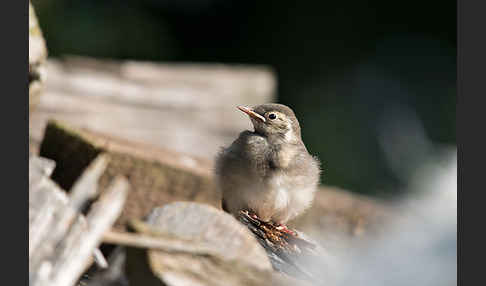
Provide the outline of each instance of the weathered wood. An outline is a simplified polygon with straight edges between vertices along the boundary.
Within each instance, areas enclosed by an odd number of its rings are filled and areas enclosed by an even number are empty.
[[[108,268],[96,271],[90,275],[83,275],[83,277],[78,284],[80,286],[129,286],[129,284],[124,273],[124,267],[126,258],[125,251],[125,247],[119,246],[115,247],[108,257]]]
[[[104,234],[103,239],[103,243],[125,246],[137,248],[157,250],[163,250],[169,252],[173,252],[192,253],[200,255],[216,255],[216,253],[209,247],[205,244],[198,242],[200,241],[175,239],[173,237],[169,238],[160,233],[156,237],[154,236],[142,234],[136,234],[125,232],[109,231]]]
[[[81,215],[76,207],[84,204],[95,192],[85,189],[93,186],[92,181],[97,178],[106,163],[105,158],[96,161],[87,170],[80,179],[77,190],[77,202],[72,203],[66,193],[47,177],[55,165],[51,162],[41,158],[31,157],[29,161],[29,277],[30,285],[73,285],[90,262],[93,255],[97,258],[98,263],[106,262],[96,247],[99,243],[103,232],[112,225],[122,208],[127,191],[127,183],[122,179],[118,179],[113,187],[101,197],[100,201],[96,203],[86,219]],[[88,195],[81,194],[84,189]],[[100,208],[108,210],[100,212]]]
[[[53,182],[47,177],[54,167],[54,163],[40,158],[31,157],[29,161],[29,263],[35,267],[38,261],[32,255],[41,251],[53,251],[48,248],[49,245],[42,243],[49,234],[49,231],[55,223],[55,219],[60,215],[56,213],[59,209],[63,209],[68,203],[68,199],[65,193]]]
[[[103,254],[99,248],[95,248],[93,252],[93,256],[94,260],[101,269],[105,269],[109,266],[107,261]]]
[[[58,166],[51,177],[64,188],[69,190],[74,182],[92,160],[102,153],[110,157],[110,161],[100,180],[100,191],[103,192],[109,182],[117,175],[123,175],[130,181],[131,189],[124,209],[116,224],[118,230],[124,229],[127,221],[134,218],[140,219],[147,215],[152,208],[171,202],[181,200],[202,202],[216,206],[220,205],[220,195],[217,191],[212,181],[211,162],[200,158],[129,141],[115,138],[90,131],[67,127],[63,124],[52,122],[47,126],[45,135],[41,145],[40,154],[45,157],[55,160]]]
[[[118,241],[126,245],[133,244],[136,248],[128,247],[126,272],[131,284],[136,285],[297,285],[298,281],[274,272],[264,251],[250,232],[229,214],[202,204],[183,202],[176,202],[154,210],[148,217],[145,223],[133,224],[137,234],[128,235],[112,234],[107,235],[111,241]],[[150,247],[146,251],[139,248],[145,246]],[[147,241],[147,236],[152,236],[154,240]],[[186,243],[188,247],[180,247],[182,243]]]
[[[48,119],[57,119],[74,125],[126,139],[147,143],[151,145],[212,159],[221,146],[228,144],[243,130],[250,127],[250,123],[234,107],[243,104],[258,104],[275,101],[275,76],[268,67],[212,64],[199,65],[195,64],[164,64],[128,61],[120,62],[71,57],[61,61],[51,59],[47,61],[47,70],[46,89],[37,109],[30,117],[30,135],[39,140]]]
[[[69,195],[69,202],[71,206],[71,212],[64,215],[63,220],[70,219],[68,215],[74,215],[82,212],[84,206],[98,195],[98,181],[105,170],[109,159],[104,155],[100,155],[84,170],[82,175],[75,183]],[[93,253],[94,260],[100,268],[107,268],[107,263],[101,251],[97,247]]]
[[[39,98],[43,89],[45,78],[45,61],[47,57],[47,52],[46,45],[41,32],[34,9],[30,0],[29,3],[29,114],[39,102]]]
[[[272,223],[263,221],[246,211],[240,211],[238,218],[240,222],[247,226],[257,239],[260,244],[266,251],[274,269],[281,272],[300,279],[304,279],[311,282],[318,282],[325,269],[314,269],[311,264],[319,261],[323,261],[318,264],[323,264],[326,254],[323,248],[319,246],[316,242],[312,241],[308,238],[303,233],[296,230],[290,230],[284,231],[280,229]]]
[[[205,203],[220,208],[221,198],[213,182],[212,161],[131,141],[116,138],[83,129],[72,128],[58,122],[52,122],[48,127],[42,143],[40,155],[56,160],[58,166],[51,177],[67,190],[92,160],[101,153],[106,153],[110,158],[110,162],[100,181],[100,190],[103,191],[107,184],[115,175],[120,174],[128,178],[132,187],[126,206],[116,225],[119,230],[123,229],[127,221],[132,218],[140,219],[147,215],[152,208],[176,201],[195,201]],[[339,189],[322,186],[316,194],[312,207],[305,213],[288,224],[313,237],[321,237],[330,248],[346,245],[343,240],[358,238],[365,233],[378,232],[384,218],[393,214],[394,211],[387,207],[385,203]]]
[[[45,158],[34,156],[29,156],[29,189],[37,185],[41,184],[41,180],[46,180],[52,173],[55,167],[55,161]]]
[[[66,233],[68,231],[71,224],[79,215],[82,211],[82,207],[97,194],[97,182],[107,163],[107,158],[104,156],[100,156],[92,162],[92,164],[84,171],[82,175],[76,183],[74,191],[69,194],[66,207],[63,211],[63,215],[58,218],[55,222],[56,225],[49,229],[49,237],[54,241],[59,241]],[[83,216],[79,218],[83,221]]]
[[[101,242],[103,233],[113,224],[121,212],[125,201],[129,186],[128,182],[123,177],[118,177],[110,187],[94,205],[92,209],[86,216],[89,228],[87,232],[81,228],[71,229],[75,233],[61,243],[61,249],[59,257],[55,264],[53,265],[55,270],[52,274],[49,285],[73,285],[77,280],[87,266],[86,261],[92,254],[94,248]]]
[[[108,159],[104,156],[99,156],[87,169],[76,183],[76,190],[67,198],[63,191],[52,184],[48,178],[51,174],[55,166],[55,162],[49,159],[32,156],[29,160],[29,188],[30,192],[29,209],[29,231],[30,243],[29,254],[36,249],[38,243],[42,242],[46,235],[53,241],[58,241],[64,236],[69,227],[76,219],[83,205],[97,194],[97,181],[104,170]],[[100,251],[96,248],[94,252],[95,262],[101,267],[106,267],[106,262]],[[64,209],[63,215],[54,220],[52,214],[59,206]],[[54,189],[46,192],[35,191],[44,184],[47,184]],[[49,201],[42,200],[38,201],[39,196],[45,196]],[[84,223],[83,217],[80,217],[80,222]],[[45,219],[46,214],[51,219]],[[37,230],[44,232],[37,234]]]
[[[81,211],[84,203],[96,197],[98,193],[98,182],[101,176],[105,170],[109,161],[107,156],[102,154],[95,159],[93,161],[87,169],[83,171],[83,173],[80,178],[74,184],[69,194],[70,199],[70,203],[75,210]]]
[[[263,269],[271,269],[271,265],[266,254],[258,244],[256,240],[248,231],[245,227],[237,222],[234,217],[227,213],[206,205],[188,202],[175,202],[159,208],[155,208],[146,219],[147,224],[152,227],[149,229],[143,229],[138,226],[137,231],[149,232],[158,234],[163,233],[184,240],[193,240],[207,246],[220,256],[227,260],[232,260],[236,259]]]

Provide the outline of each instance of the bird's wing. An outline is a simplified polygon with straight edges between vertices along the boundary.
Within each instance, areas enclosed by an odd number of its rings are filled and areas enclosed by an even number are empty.
[[[249,131],[243,131],[240,135],[229,147],[222,150],[218,155],[216,159],[216,173],[220,175],[234,173],[234,174],[247,175],[255,174],[264,175],[269,166],[268,155],[268,146],[266,139]]]

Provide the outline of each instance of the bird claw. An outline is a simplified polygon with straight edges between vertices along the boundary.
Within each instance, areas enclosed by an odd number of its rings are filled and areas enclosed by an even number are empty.
[[[281,232],[297,237],[298,235],[296,232],[290,229],[286,226],[280,223],[276,223],[268,221],[268,222],[261,219],[258,216],[255,212],[250,211],[246,210],[247,211],[241,211],[244,213],[252,219],[256,220],[258,223],[262,223]]]
[[[286,226],[282,224],[278,224],[276,227],[277,230],[284,232],[288,234],[290,234],[294,236],[297,236],[297,233],[292,230],[291,230]]]

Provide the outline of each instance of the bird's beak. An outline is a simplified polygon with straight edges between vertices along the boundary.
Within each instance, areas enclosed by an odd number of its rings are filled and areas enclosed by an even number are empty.
[[[259,120],[263,122],[267,122],[266,121],[265,117],[264,117],[259,114],[255,112],[250,108],[245,106],[238,106],[237,108],[251,117]]]

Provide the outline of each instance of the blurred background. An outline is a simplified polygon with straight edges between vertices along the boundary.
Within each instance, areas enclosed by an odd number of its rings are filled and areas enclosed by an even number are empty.
[[[430,155],[429,145],[456,145],[456,1],[387,1],[383,0],[363,1],[297,1],[293,2],[271,1],[175,0],[32,0],[52,59],[66,55],[78,55],[100,58],[142,60],[161,62],[188,62],[269,65],[277,75],[277,102],[292,106],[302,125],[303,138],[310,152],[321,158],[323,170],[322,183],[381,198],[396,197],[410,190],[407,179],[398,174],[410,173]]]

